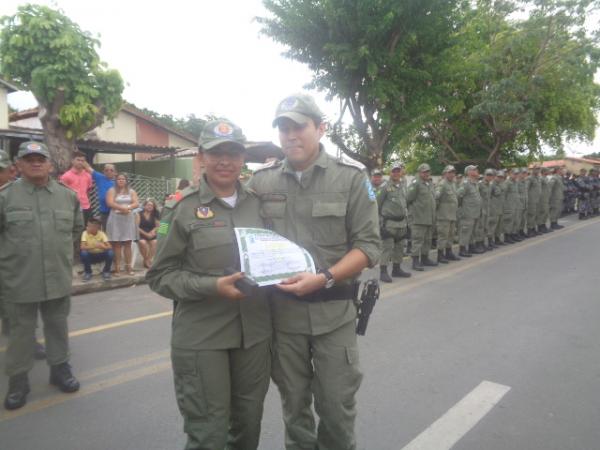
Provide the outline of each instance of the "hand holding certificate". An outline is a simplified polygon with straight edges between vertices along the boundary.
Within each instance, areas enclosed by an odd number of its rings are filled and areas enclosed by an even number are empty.
[[[238,245],[241,271],[249,278],[254,281],[260,286],[274,285],[304,272],[315,274],[316,272],[314,261],[308,251],[289,240],[270,230],[257,228],[234,228]]]

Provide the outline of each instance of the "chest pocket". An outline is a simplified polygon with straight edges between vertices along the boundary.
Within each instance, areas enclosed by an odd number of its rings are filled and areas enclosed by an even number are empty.
[[[347,241],[345,221],[347,206],[346,202],[330,202],[315,200],[312,208],[313,228],[313,238],[315,243],[323,245],[336,245],[345,244]]]
[[[207,225],[193,227],[190,232],[192,252],[187,254],[194,260],[193,265],[203,270],[217,270],[222,274],[223,269],[227,267],[234,267],[236,264],[234,238],[231,228],[226,226],[221,227],[217,226],[213,226]]]
[[[56,230],[62,233],[66,233],[70,237],[73,230],[74,222],[74,217],[72,212],[68,211],[55,210],[54,212],[55,224]]]
[[[262,200],[261,203],[260,216],[264,219],[265,227],[281,234],[285,234],[285,221],[284,221],[286,209],[286,203],[284,200],[278,201],[266,200]]]
[[[14,238],[21,239],[32,238],[33,232],[33,223],[34,219],[33,215],[33,211],[11,211],[6,213],[6,218],[7,234],[9,238]]]

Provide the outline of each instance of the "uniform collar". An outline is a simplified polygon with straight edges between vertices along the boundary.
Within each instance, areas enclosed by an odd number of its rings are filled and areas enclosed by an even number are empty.
[[[36,189],[44,189],[53,194],[55,186],[56,182],[50,178],[47,184],[43,186],[37,186],[23,178],[20,178],[21,182],[22,182],[27,193],[32,194]]]
[[[204,174],[200,179],[199,190],[200,202],[203,204],[208,204],[214,200],[218,198],[208,183]],[[236,188],[238,195],[238,202],[243,201],[247,195],[247,188],[238,181],[236,183]]]

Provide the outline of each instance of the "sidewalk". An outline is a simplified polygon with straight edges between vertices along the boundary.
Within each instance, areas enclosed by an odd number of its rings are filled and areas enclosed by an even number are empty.
[[[89,281],[85,283],[82,279],[81,266],[73,268],[73,281],[71,293],[72,296],[113,289],[133,286],[141,284],[145,284],[145,279],[146,269],[135,268],[133,276],[127,275],[122,272],[118,277],[113,276],[110,280],[106,281],[103,280],[98,269],[100,266],[94,267],[93,278]]]

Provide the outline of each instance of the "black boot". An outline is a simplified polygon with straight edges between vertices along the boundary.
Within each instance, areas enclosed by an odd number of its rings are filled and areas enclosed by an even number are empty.
[[[522,238],[515,233],[513,233],[510,235],[513,240],[513,241],[517,242],[521,242],[522,240]]]
[[[413,270],[418,271],[424,271],[424,268],[420,261],[420,257],[416,256],[413,256],[412,259],[412,266]]]
[[[504,242],[507,244],[512,244],[516,242],[512,239],[512,238],[510,234],[506,234],[505,232],[504,237]]]
[[[70,365],[66,362],[60,364],[51,366],[50,369],[50,384],[57,386],[62,391],[66,393],[72,393],[78,391],[80,387],[80,384],[76,378],[72,374]]]
[[[9,386],[7,394],[5,398],[4,405],[5,409],[10,410],[14,410],[23,407],[26,403],[26,399],[27,395],[30,391],[28,376],[26,372],[9,377]]]
[[[485,253],[487,250],[486,246],[484,245],[484,241],[479,241],[476,243],[476,247],[482,252],[480,253]]]
[[[489,237],[488,240],[490,246],[494,249],[498,248],[498,247],[495,242],[494,237]]]
[[[443,251],[442,250],[438,250],[438,263],[448,264],[449,262],[448,258],[447,260],[446,258]]]
[[[438,266],[438,263],[429,259],[429,258],[428,254],[421,256],[421,262],[423,266],[433,267]]]
[[[462,257],[470,257],[472,256],[470,252],[469,254],[468,248],[465,246],[460,246],[459,249],[459,256]]]
[[[484,250],[480,248],[479,248],[477,244],[474,244],[469,246],[469,253],[474,254],[480,254],[484,253]]]
[[[565,227],[561,225],[560,225],[556,222],[555,222],[551,224],[551,228],[553,228],[555,230],[561,229]]]
[[[46,359],[46,353],[44,345],[40,343],[36,340],[34,340],[34,358],[37,360],[42,360]]]
[[[493,243],[493,240],[490,238],[488,238],[488,243],[486,247],[486,251],[491,251],[495,249],[496,248]]]
[[[437,238],[433,238],[432,241],[431,245],[431,249],[433,250],[437,248]]]
[[[445,252],[446,258],[449,261],[458,261],[461,259],[453,253],[452,248],[447,248]]]
[[[388,275],[387,266],[385,265],[381,265],[380,268],[380,281],[387,283],[392,283],[393,281],[389,274]]]
[[[523,239],[525,239],[529,236],[522,230],[519,231],[519,236]]]
[[[411,277],[411,273],[405,271],[401,268],[401,264],[399,263],[394,263],[393,266],[392,273],[392,277],[399,277],[406,278]]]
[[[1,322],[2,330],[2,335],[4,336],[8,336],[10,328],[8,318],[2,318]]]
[[[505,245],[504,241],[503,243],[499,237],[495,237],[495,242],[496,246],[503,246]]]

